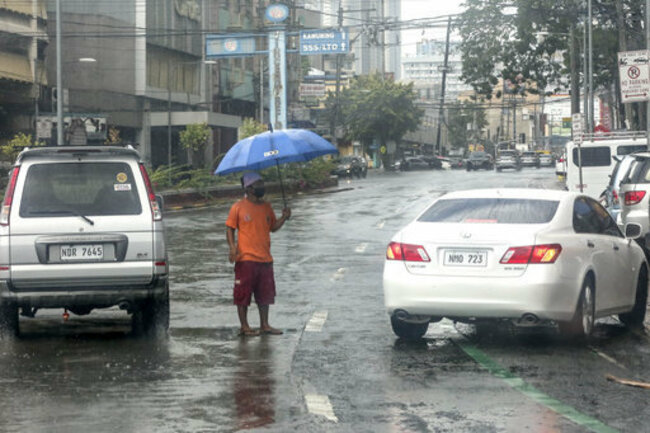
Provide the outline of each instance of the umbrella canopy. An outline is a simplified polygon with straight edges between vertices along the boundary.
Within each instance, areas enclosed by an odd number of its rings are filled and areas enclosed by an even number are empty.
[[[239,141],[227,152],[214,174],[222,175],[247,170],[258,170],[281,164],[296,162],[304,162],[328,154],[338,153],[337,149],[329,142],[313,132],[302,129],[284,129],[286,130],[269,131],[252,136]]]

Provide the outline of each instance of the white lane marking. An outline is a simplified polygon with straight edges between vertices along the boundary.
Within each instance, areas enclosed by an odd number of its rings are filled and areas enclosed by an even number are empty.
[[[628,370],[628,368],[622,364],[612,357],[606,354],[591,346],[589,346],[590,349],[599,356],[611,363],[625,370]]]
[[[382,229],[384,226],[386,221],[384,220],[383,220],[378,223],[377,223],[376,227],[380,229]]]
[[[345,273],[347,270],[347,268],[340,268],[333,274],[332,279],[333,281],[339,280],[343,278]]]
[[[304,330],[307,332],[321,332],[324,325],[328,317],[328,311],[320,311],[314,313],[312,317],[306,325]]]
[[[364,253],[366,250],[368,246],[368,243],[361,243],[355,248],[355,252],[358,253]]]
[[[306,394],[305,397],[306,404],[309,412],[316,415],[322,416],[331,421],[338,423],[338,419],[334,413],[334,411],[328,396],[324,395],[310,394]]]
[[[296,262],[292,263],[291,263],[287,266],[291,267],[298,266],[317,256],[308,256]]]

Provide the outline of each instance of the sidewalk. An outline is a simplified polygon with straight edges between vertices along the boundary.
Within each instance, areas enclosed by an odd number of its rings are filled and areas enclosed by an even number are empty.
[[[164,204],[163,211],[172,211],[184,209],[198,208],[212,205],[218,203],[222,200],[237,198],[242,197],[242,189],[240,185],[236,184],[199,189],[167,190],[157,192],[164,197]],[[338,191],[338,178],[332,175],[324,184],[318,187],[303,187],[298,181],[283,181],[284,190],[286,195],[289,196],[299,192],[311,192],[315,191],[324,192],[333,192]],[[279,182],[266,183],[267,194],[282,194]]]

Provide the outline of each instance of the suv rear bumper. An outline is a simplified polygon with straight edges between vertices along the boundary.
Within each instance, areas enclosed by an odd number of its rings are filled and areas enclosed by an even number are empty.
[[[80,307],[105,308],[124,303],[133,304],[154,297],[162,296],[168,289],[168,276],[155,276],[151,284],[144,286],[107,286],[66,290],[62,288],[56,288],[56,290],[22,288],[16,291],[7,280],[0,280],[0,299],[15,303],[18,307],[33,308],[67,308],[75,306]]]

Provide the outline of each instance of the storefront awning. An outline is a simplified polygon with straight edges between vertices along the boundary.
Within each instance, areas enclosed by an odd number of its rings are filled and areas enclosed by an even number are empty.
[[[0,78],[31,83],[33,83],[32,74],[29,59],[25,56],[17,54],[0,52]]]

